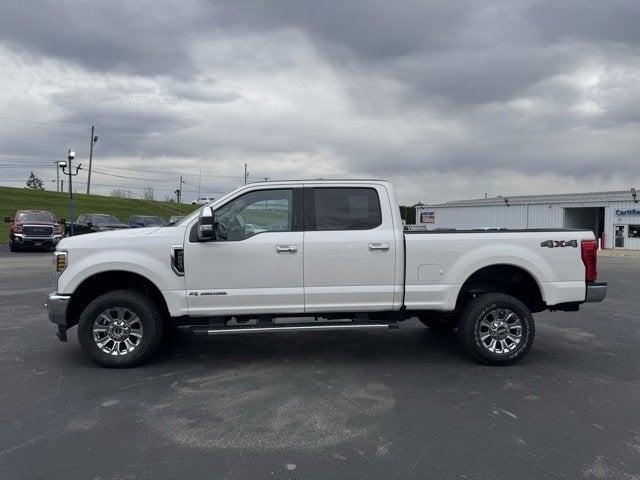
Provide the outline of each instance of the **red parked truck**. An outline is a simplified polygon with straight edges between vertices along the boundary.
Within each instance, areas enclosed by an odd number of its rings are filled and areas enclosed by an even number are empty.
[[[5,217],[5,222],[9,223],[9,245],[11,251],[16,251],[24,247],[46,248],[44,249],[54,250],[56,245],[63,237],[63,229],[60,223],[64,224],[64,220],[58,221],[52,212],[41,210],[20,210],[12,217]]]

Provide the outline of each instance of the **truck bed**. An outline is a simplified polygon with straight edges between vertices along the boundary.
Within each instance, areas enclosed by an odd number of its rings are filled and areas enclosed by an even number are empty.
[[[405,231],[405,295],[404,304],[408,310],[428,309],[449,311],[453,309],[463,284],[475,273],[489,266],[504,265],[516,268],[531,276],[539,286],[544,303],[549,306],[570,302],[585,301],[585,270],[581,258],[580,241],[585,240],[594,240],[592,231],[557,229],[529,229],[507,230],[489,230]]]

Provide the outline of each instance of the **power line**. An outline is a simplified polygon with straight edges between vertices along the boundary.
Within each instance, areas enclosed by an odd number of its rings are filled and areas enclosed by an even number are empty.
[[[140,157],[149,159],[163,164],[167,166],[172,166],[167,163],[156,158],[142,153],[138,151],[134,148],[128,145],[123,143],[112,136],[108,134],[102,129],[96,129],[97,132],[101,133],[104,137],[108,138],[112,141],[121,146],[131,151]]]
[[[140,180],[140,176],[135,177],[135,176],[122,175],[118,174],[111,173],[105,172],[101,170],[97,170],[94,167],[93,172],[98,174],[103,175],[120,178]],[[146,180],[151,180],[155,182],[175,182],[175,179],[168,179],[164,180],[159,178],[150,178]]]
[[[241,175],[223,175],[207,174],[203,173],[202,177],[216,178],[231,179],[241,179],[244,177]],[[136,172],[140,172],[140,169],[134,169],[122,167],[111,167],[110,165],[109,170],[119,170]],[[180,173],[180,171],[176,171],[160,170],[154,169],[153,173],[165,173],[169,174],[176,175]],[[184,175],[189,176],[196,177],[200,175],[199,173],[181,173]],[[250,175],[251,178],[256,175]]]
[[[35,167],[51,167],[51,165],[47,164],[32,164],[24,166],[19,166],[7,164],[0,164],[0,168],[22,168],[26,167],[30,168]]]
[[[1,115],[0,116],[1,119],[9,120],[21,123],[37,125],[44,126],[51,126],[56,127],[69,128],[84,129],[89,127],[84,126],[63,124],[46,122],[34,121],[27,120]]]

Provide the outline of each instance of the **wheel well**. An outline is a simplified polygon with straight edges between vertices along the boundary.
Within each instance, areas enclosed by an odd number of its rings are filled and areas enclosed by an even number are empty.
[[[539,312],[546,308],[538,284],[531,274],[522,268],[512,265],[501,264],[485,267],[472,274],[464,283],[458,295],[456,308],[460,308],[476,295],[483,293],[504,293],[515,297],[522,301],[533,312]]]
[[[137,291],[149,297],[157,305],[165,320],[170,317],[166,303],[164,298],[157,286],[145,277],[136,273],[125,271],[109,271],[96,274],[84,280],[78,287],[73,294],[68,309],[67,314],[68,326],[76,325],[82,312],[89,303],[97,297],[110,291],[125,289],[129,289]]]

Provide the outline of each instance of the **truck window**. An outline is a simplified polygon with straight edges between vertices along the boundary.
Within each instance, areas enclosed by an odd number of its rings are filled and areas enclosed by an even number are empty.
[[[214,220],[216,228],[216,236],[218,240],[236,241],[243,240],[259,233],[291,231],[292,189],[274,189],[272,190],[259,190],[250,192],[240,196],[219,208],[214,213]]]
[[[315,220],[317,231],[340,230],[364,230],[376,228],[382,223],[380,204],[379,198],[376,190],[372,188],[314,188]]]

